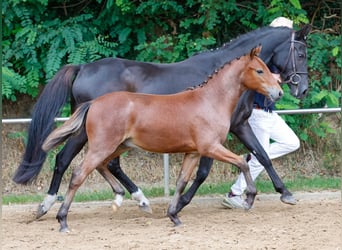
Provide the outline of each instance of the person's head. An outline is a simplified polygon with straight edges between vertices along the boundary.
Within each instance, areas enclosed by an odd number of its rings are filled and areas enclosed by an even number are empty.
[[[293,28],[293,21],[287,18],[283,17],[279,17],[275,18],[271,23],[270,26],[273,27],[282,27],[282,26],[284,27]]]
[[[287,18],[283,17],[277,17],[271,22],[270,26],[273,27],[284,27],[293,28],[293,21]],[[281,79],[280,74],[278,70],[274,71],[275,70],[270,69],[275,79],[279,82],[281,82]]]

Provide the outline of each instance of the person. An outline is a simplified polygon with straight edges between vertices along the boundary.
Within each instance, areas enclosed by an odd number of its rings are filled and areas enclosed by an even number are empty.
[[[254,102],[254,107],[251,115],[248,121],[255,135],[265,150],[271,160],[285,155],[298,149],[300,145],[300,142],[297,136],[281,117],[275,112],[273,112],[275,108],[275,103],[270,101],[264,96],[258,93],[255,93]],[[226,194],[222,202],[222,205],[228,208],[244,208],[244,203],[243,194],[246,188],[246,182],[242,172],[231,187],[230,192]],[[260,175],[264,168],[259,162],[254,155],[248,154],[246,157],[250,170],[253,181]],[[278,17],[269,25],[273,27],[285,26],[291,28],[293,27],[293,21],[283,17]],[[275,68],[271,66],[270,69],[276,79],[280,80],[280,72]],[[270,140],[274,141],[270,144]]]

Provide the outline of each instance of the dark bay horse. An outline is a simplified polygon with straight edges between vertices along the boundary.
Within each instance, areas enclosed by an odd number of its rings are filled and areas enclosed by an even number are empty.
[[[167,214],[176,226],[181,224],[176,212],[176,207],[180,197],[189,180],[194,169],[200,159],[201,155],[236,165],[246,177],[247,187],[246,209],[251,208],[255,199],[256,189],[249,171],[248,165],[244,158],[233,153],[223,146],[229,131],[231,117],[239,98],[245,89],[249,89],[263,94],[273,100],[279,99],[283,94],[282,89],[265,64],[257,55],[261,52],[261,46],[251,50],[250,54],[227,63],[204,84],[196,88],[176,94],[166,95],[159,95],[124,92],[112,92],[80,106],[68,121],[51,133],[42,146],[43,150],[48,151],[66,140],[85,126],[88,139],[88,150],[81,165],[74,169],[68,190],[63,203],[57,215],[62,232],[69,231],[67,224],[67,215],[75,193],[91,172],[97,168],[111,176],[107,166],[110,160],[131,148],[136,148],[159,153],[185,153],[182,166],[177,181],[176,192],[169,206]]]
[[[37,176],[46,157],[46,153],[41,148],[42,143],[54,127],[54,118],[60,114],[61,107],[66,103],[70,95],[72,111],[80,104],[112,91],[126,91],[146,93],[167,94],[179,92],[194,84],[202,82],[226,61],[244,54],[260,43],[263,47],[260,57],[269,65],[275,66],[280,70],[282,79],[290,86],[292,95],[298,98],[305,96],[308,86],[306,48],[306,39],[311,27],[307,25],[298,31],[287,28],[280,28],[266,27],[252,31],[235,39],[216,50],[199,53],[181,62],[169,64],[159,64],[139,62],[117,58],[109,58],[82,65],[68,65],[63,67],[45,87],[33,110],[31,122],[28,133],[28,141],[22,161],[15,174],[13,180],[18,183],[27,184]],[[265,168],[270,177],[277,192],[281,193],[281,200],[286,203],[294,203],[295,201],[292,195],[286,188],[274,169],[271,162],[266,153],[256,138],[247,120],[252,112],[254,91],[246,91],[240,99],[232,118],[230,129],[257,158]],[[38,209],[38,217],[46,213],[56,200],[58,190],[64,173],[72,160],[84,146],[87,141],[86,133],[82,130],[79,135],[71,137],[56,157],[56,164],[48,194]],[[195,181],[187,193],[180,198],[180,209],[190,202],[197,189],[206,178],[213,162],[210,158],[202,156]],[[109,163],[108,167],[116,177],[128,190],[134,198],[140,200],[140,204],[143,208],[148,202],[139,189],[128,179],[119,166],[119,156]]]

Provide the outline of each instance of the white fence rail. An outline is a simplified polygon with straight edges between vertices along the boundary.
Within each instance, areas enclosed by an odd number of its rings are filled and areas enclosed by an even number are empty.
[[[284,110],[278,110],[274,111],[277,112],[279,114],[303,114],[322,113],[336,113],[341,112],[341,107],[337,107],[339,108],[322,108],[304,109]],[[12,119],[2,119],[2,124],[6,124],[25,123],[30,123],[32,119],[28,118],[14,118]],[[61,122],[65,121],[69,119],[68,117],[65,117],[61,118],[55,118],[55,121],[61,121]]]
[[[276,112],[279,114],[303,114],[324,113],[336,113],[341,112],[341,107],[337,108],[324,108],[306,109],[284,110],[277,110]],[[163,154],[164,176],[164,193],[167,197],[169,194],[169,155],[167,154]],[[2,119],[2,124],[6,124],[25,123],[30,123],[32,119],[28,118],[22,119],[17,118],[19,119]],[[60,121],[62,122],[67,120],[70,118],[56,118],[55,121]]]

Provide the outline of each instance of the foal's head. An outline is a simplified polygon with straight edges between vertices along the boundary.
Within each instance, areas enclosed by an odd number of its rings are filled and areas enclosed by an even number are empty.
[[[268,97],[273,101],[277,100],[283,95],[283,91],[280,86],[276,78],[272,74],[266,65],[258,56],[261,50],[261,46],[255,47],[257,48],[252,49],[249,55],[245,56],[248,61],[242,79],[244,86],[248,88],[256,91]]]

